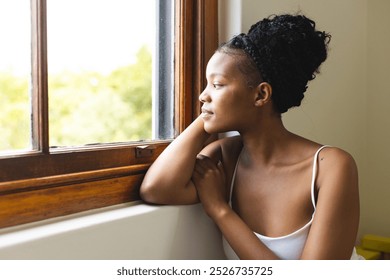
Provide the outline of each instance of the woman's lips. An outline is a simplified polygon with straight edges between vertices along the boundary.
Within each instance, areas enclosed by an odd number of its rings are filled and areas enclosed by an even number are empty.
[[[201,109],[202,115],[201,113],[203,119],[207,118],[210,118],[213,114],[213,112],[204,108]]]

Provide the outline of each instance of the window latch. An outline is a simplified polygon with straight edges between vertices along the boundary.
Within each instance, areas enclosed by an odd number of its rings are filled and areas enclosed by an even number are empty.
[[[136,149],[136,156],[137,158],[150,157],[154,155],[154,151],[156,148],[155,146],[151,145],[143,145],[141,146],[137,146]]]

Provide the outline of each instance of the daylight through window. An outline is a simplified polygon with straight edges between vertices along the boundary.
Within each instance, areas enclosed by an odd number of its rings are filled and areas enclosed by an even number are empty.
[[[173,138],[173,6],[172,1],[146,0],[131,1],[125,0],[69,0],[67,1],[47,1],[46,7],[47,49],[47,70],[35,75],[47,75],[47,85],[39,85],[47,88],[48,112],[48,140],[50,147],[80,147],[86,145],[138,141],[145,141]],[[40,140],[31,138],[39,136],[33,133],[32,114],[32,92],[31,88],[38,87],[35,80],[31,78],[35,69],[31,70],[32,52],[31,35],[32,25],[30,3],[25,0],[12,1],[0,0],[0,37],[5,38],[0,46],[0,92],[1,96],[0,125],[0,132],[4,140],[0,144],[0,154],[32,149],[32,143],[36,143]]]
[[[1,40],[0,49],[0,133],[1,137],[0,144],[0,153],[12,153],[29,150],[31,149],[31,76],[31,31],[30,8],[29,1],[10,1],[0,0],[0,36]]]

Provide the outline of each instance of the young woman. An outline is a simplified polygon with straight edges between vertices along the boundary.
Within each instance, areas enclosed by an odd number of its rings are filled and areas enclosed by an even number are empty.
[[[211,58],[206,69],[207,85],[199,98],[202,103],[202,114],[178,137],[167,148],[149,169],[141,186],[141,196],[147,202],[161,204],[189,204],[201,202],[205,211],[222,231],[225,252],[228,258],[253,259],[347,259],[355,256],[354,246],[359,220],[358,178],[356,165],[352,157],[343,150],[319,144],[289,132],[283,125],[281,114],[295,106],[299,106],[306,90],[308,81],[314,79],[320,65],[327,58],[327,47],[331,35],[315,30],[315,22],[302,15],[281,15],[264,19],[252,26],[247,34],[240,34],[221,46]],[[204,146],[210,135],[227,131],[239,131],[239,136],[223,138]]]

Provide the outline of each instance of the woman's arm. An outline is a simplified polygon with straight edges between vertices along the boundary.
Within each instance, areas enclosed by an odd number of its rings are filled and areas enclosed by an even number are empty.
[[[205,132],[202,119],[199,116],[191,125],[170,144],[156,160],[148,170],[142,183],[140,190],[140,194],[143,200],[150,203],[163,204],[192,204],[198,202],[197,194],[194,186],[191,180],[197,154],[201,151],[210,135]],[[212,153],[219,147],[215,144],[210,144],[212,148],[207,149]]]
[[[348,153],[336,148],[328,148],[320,152],[320,156],[318,174],[316,185],[318,186],[318,197],[316,207],[316,211],[306,244],[301,259],[350,259],[355,242],[359,223],[359,206],[358,175],[357,168],[354,160]]]
[[[198,155],[193,176],[193,181],[196,187],[200,201],[202,202],[205,212],[209,215],[219,228],[227,241],[240,259],[277,259],[277,256],[270,250],[257,238],[253,232],[239,216],[232,210],[227,201],[227,193],[225,171],[221,162],[215,163],[215,161],[204,155]]]

